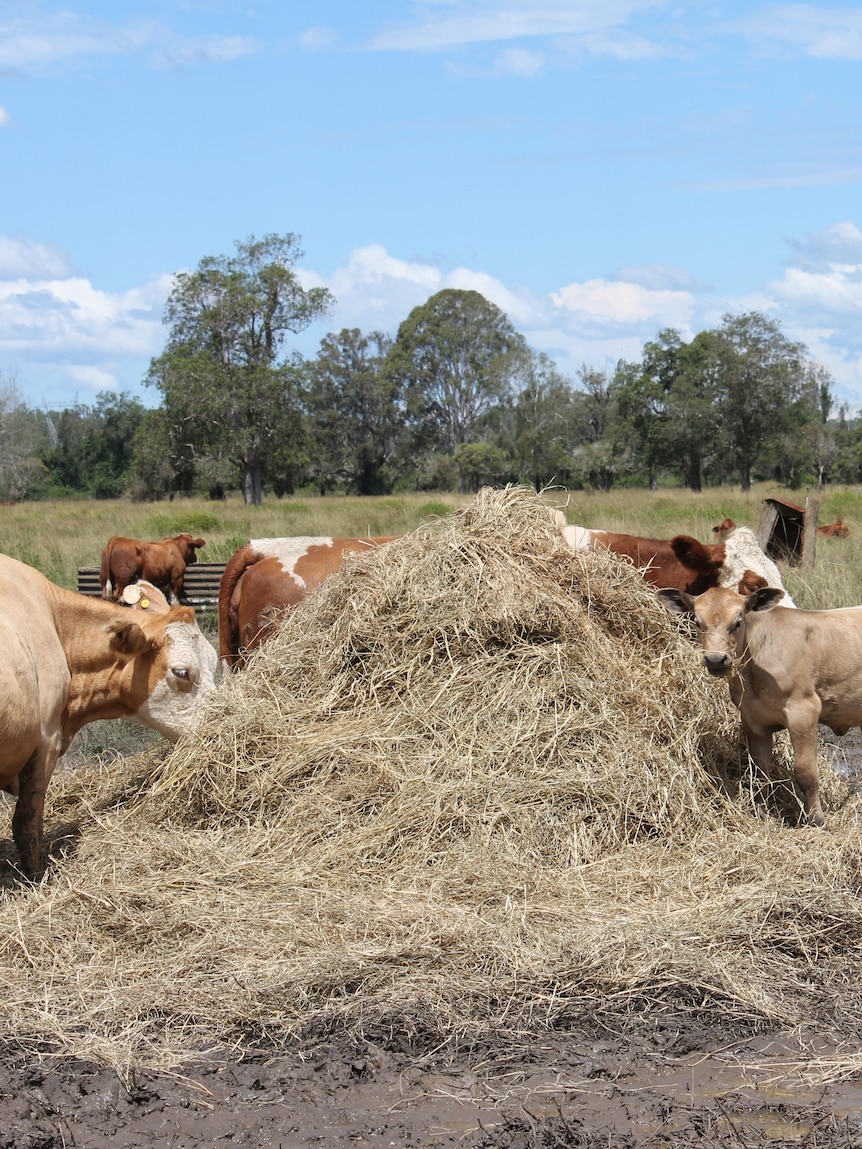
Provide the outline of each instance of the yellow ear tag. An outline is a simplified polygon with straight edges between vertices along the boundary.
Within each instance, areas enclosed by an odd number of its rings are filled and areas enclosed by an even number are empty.
[[[140,607],[144,610],[148,608],[150,604],[150,600],[146,598],[141,598],[139,603]]]

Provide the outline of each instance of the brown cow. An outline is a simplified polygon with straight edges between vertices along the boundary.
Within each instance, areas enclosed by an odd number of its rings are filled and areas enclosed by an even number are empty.
[[[303,537],[253,539],[233,555],[227,564],[220,585],[218,609],[219,655],[224,669],[238,669],[245,666],[248,655],[273,633],[279,617],[296,606],[308,591],[320,584],[339,567],[344,556],[392,541],[402,536],[387,536],[368,538]]]
[[[731,699],[739,709],[749,752],[756,765],[769,777],[774,731],[788,729],[794,755],[794,775],[802,793],[806,818],[812,825],[823,826],[825,821],[819,798],[819,779],[816,755],[819,722],[841,735],[862,722],[862,607],[815,611],[775,609],[784,597],[779,589],[769,587],[744,597],[726,588],[715,588],[695,597],[675,589],[659,590],[659,598],[671,610],[695,619],[705,667],[712,676],[729,678]]]
[[[841,518],[833,523],[820,526],[816,528],[817,535],[823,537],[831,537],[844,539],[849,537],[850,532],[845,522]]]
[[[135,609],[103,602],[54,585],[35,569],[0,554],[0,642],[5,655],[0,672],[0,787],[18,797],[11,825],[24,873],[32,877],[39,873],[45,793],[57,761],[81,727],[95,720],[122,718],[149,726],[173,741],[192,726],[204,697],[214,689],[217,654],[197,627],[192,607],[169,607],[161,591],[146,584]]]
[[[729,586],[744,594],[767,584],[783,588],[780,574],[774,563],[761,551],[753,534],[748,528],[736,528],[721,544],[702,544],[691,536],[679,535],[667,541],[574,526],[567,526],[561,529],[565,541],[576,550],[596,550],[607,549],[630,559],[640,570],[646,580],[656,587],[675,587],[693,594],[701,593],[710,587],[720,585]],[[787,605],[794,605],[788,594]]]
[[[197,562],[196,550],[206,545],[204,540],[182,532],[176,536],[156,542],[144,542],[137,539],[113,536],[109,540],[102,554],[100,572],[103,599],[120,599],[126,586],[144,578],[164,591],[171,603],[179,603],[186,566]]]

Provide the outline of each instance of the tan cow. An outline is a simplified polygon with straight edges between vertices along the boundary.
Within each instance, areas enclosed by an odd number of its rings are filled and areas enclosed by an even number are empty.
[[[101,598],[121,600],[125,588],[141,579],[147,580],[163,590],[170,602],[179,603],[186,567],[197,562],[196,550],[205,546],[205,540],[185,532],[159,541],[148,542],[126,537],[112,536],[103,551],[100,568],[100,581],[102,588]]]
[[[220,585],[218,609],[219,653],[224,670],[239,669],[245,666],[248,655],[272,634],[281,615],[295,607],[309,590],[319,585],[339,567],[345,555],[361,552],[401,537],[343,538],[298,536],[254,539],[236,552],[227,563]]]
[[[661,601],[671,610],[694,618],[706,668],[712,676],[728,678],[732,701],[739,709],[750,756],[768,776],[771,767],[773,731],[787,728],[792,742],[795,779],[802,793],[807,820],[816,827],[826,824],[819,798],[819,777],[816,757],[819,722],[841,735],[862,723],[862,607],[817,611],[778,608],[784,592],[771,586],[744,597],[727,588],[713,588],[695,597],[671,588],[657,592]]]
[[[192,607],[170,607],[158,589],[142,583],[136,609],[110,604],[54,585],[35,569],[0,554],[0,646],[5,654],[0,667],[0,788],[18,796],[11,826],[24,873],[32,877],[39,873],[45,794],[57,761],[81,727],[97,719],[123,718],[151,727],[173,741],[192,726],[204,697],[215,688],[216,652],[197,627]],[[134,599],[138,587],[127,590],[126,595]]]

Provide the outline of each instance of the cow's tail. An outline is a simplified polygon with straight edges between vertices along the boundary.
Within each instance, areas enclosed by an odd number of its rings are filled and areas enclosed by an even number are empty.
[[[113,599],[113,586],[111,578],[110,560],[114,542],[114,537],[111,537],[108,542],[102,553],[100,569],[101,598],[110,600]]]
[[[227,563],[220,582],[218,604],[218,621],[219,655],[222,669],[228,671],[237,668],[242,662],[240,651],[240,639],[236,611],[232,609],[232,601],[239,582],[246,569],[263,557],[250,546],[246,545],[238,550]]]

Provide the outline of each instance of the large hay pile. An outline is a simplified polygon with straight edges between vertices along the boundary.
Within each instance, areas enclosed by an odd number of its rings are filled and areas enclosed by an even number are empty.
[[[754,819],[744,795],[724,792],[741,763],[737,718],[727,705],[726,687],[706,680],[696,651],[635,570],[608,555],[575,555],[560,541],[548,508],[528,491],[483,492],[467,510],[347,564],[297,610],[243,673],[226,680],[197,731],[168,753],[153,754],[150,784],[130,799],[128,783],[142,763],[127,761],[112,780],[79,773],[55,784],[53,818],[89,811],[79,847],[36,890],[12,889],[0,907],[0,979],[4,1033],[118,1065],[178,1063],[201,1049],[265,1033],[274,1043],[305,1027],[336,1021],[352,1029],[465,1034],[502,1027],[532,1033],[595,1014],[629,1016],[648,1008],[695,1010],[724,1019],[858,1025],[862,1004],[853,982],[860,945],[858,812],[836,779],[824,786],[828,834]]]

